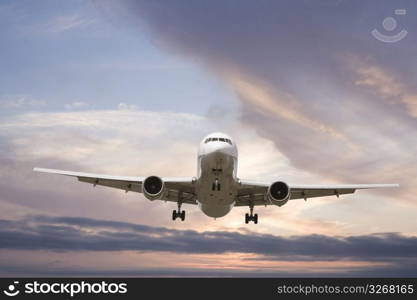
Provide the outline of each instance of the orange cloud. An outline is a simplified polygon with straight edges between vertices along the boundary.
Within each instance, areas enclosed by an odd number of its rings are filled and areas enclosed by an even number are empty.
[[[369,63],[356,57],[349,59],[351,67],[359,78],[355,82],[356,85],[365,87],[369,89],[377,95],[393,103],[400,103],[406,106],[408,114],[413,117],[417,117],[417,92],[405,83],[394,73],[378,65]]]
[[[314,131],[320,133],[328,135],[338,140],[343,141],[353,151],[356,147],[353,142],[342,132],[326,123],[322,122],[317,119],[313,119],[302,113],[302,109],[299,109],[300,101],[297,101],[293,95],[280,91],[271,88],[252,77],[244,75],[239,72],[228,72],[227,79],[240,96],[241,100],[246,102],[252,106],[256,110],[266,115],[271,115],[271,114],[292,122],[295,124]]]

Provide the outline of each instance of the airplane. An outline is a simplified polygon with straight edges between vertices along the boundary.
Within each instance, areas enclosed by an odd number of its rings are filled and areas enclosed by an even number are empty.
[[[399,187],[399,184],[353,184],[319,185],[289,184],[280,180],[272,182],[258,182],[237,178],[238,153],[237,145],[229,135],[219,132],[215,132],[204,137],[199,146],[197,159],[198,161],[196,177],[161,177],[153,175],[147,177],[106,175],[41,168],[34,168],[34,171],[50,173],[77,177],[79,181],[123,190],[141,193],[148,199],[152,201],[157,200],[176,202],[178,209],[172,211],[172,220],[180,219],[185,221],[185,211],[181,210],[182,204],[188,204],[197,205],[204,214],[215,219],[225,216],[235,207],[249,206],[249,213],[245,213],[245,223],[252,221],[256,224],[258,223],[258,214],[253,214],[254,206],[267,206],[274,205],[280,207],[286,204],[289,200],[314,198],[315,197],[334,196],[338,197],[343,194],[350,194],[360,189],[366,189]]]

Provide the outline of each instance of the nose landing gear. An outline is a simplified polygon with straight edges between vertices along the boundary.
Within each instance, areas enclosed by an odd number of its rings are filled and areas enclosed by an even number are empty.
[[[212,184],[212,191],[216,191],[214,190],[220,191],[221,187],[221,185],[218,179],[216,178],[214,182]]]

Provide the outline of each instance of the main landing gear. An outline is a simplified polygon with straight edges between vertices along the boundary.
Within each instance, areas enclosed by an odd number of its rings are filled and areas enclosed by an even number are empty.
[[[182,222],[183,221],[185,220],[185,211],[178,211],[178,212],[175,210],[173,210],[172,216],[172,220],[174,220],[175,222],[176,218],[180,218]]]
[[[253,210],[254,206],[252,201],[251,200],[250,207],[250,214],[246,213],[245,216],[245,223],[247,224],[251,221],[253,221],[256,225],[258,222],[258,214],[253,214]]]
[[[177,210],[173,210],[172,215],[172,220],[174,221],[178,218],[180,218],[182,222],[183,221],[185,220],[185,210],[181,211],[181,204],[182,204],[179,200],[178,205],[178,212]]]

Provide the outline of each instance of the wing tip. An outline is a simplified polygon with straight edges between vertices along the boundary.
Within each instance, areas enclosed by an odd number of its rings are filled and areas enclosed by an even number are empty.
[[[65,172],[60,170],[55,169],[51,169],[35,167],[34,166],[33,171],[36,172],[49,173],[60,174],[60,172]]]
[[[388,184],[380,184],[375,187],[379,188],[399,188],[400,186],[400,184],[396,183],[392,183]]]
[[[379,188],[396,188],[400,187],[400,184],[396,183],[390,183],[388,184],[376,184],[376,186],[374,187]]]
[[[388,184],[381,184],[382,187],[400,187],[400,184],[396,183],[392,183]]]

